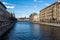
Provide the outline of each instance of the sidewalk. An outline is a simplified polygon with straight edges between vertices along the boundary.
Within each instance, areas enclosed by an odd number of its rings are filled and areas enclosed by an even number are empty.
[[[35,22],[35,23],[47,25],[51,26],[55,26],[60,27],[60,24],[54,23],[49,23],[39,22]]]

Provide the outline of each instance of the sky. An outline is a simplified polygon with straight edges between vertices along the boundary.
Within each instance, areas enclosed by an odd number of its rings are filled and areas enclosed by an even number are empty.
[[[31,16],[30,15],[30,14],[35,13],[39,14],[40,10],[41,10],[50,5],[57,1],[57,0],[0,0],[1,1],[2,1],[2,3],[6,6],[8,11],[11,12],[15,13],[16,18],[27,17]]]

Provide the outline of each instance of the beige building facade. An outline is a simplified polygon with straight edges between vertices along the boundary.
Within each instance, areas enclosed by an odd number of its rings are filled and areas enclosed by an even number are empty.
[[[37,14],[36,13],[32,13],[30,16],[30,20],[31,22],[35,22],[35,17]]]
[[[38,14],[34,16],[34,21],[36,22],[40,22],[39,15]]]
[[[40,14],[40,22],[51,22],[56,23],[60,21],[60,2],[56,2],[51,5],[41,10],[39,16]]]

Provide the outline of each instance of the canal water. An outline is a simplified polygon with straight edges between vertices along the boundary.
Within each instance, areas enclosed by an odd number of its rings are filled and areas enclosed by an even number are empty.
[[[54,30],[53,32],[54,28],[55,27],[48,26],[37,24],[36,24],[29,22],[17,22],[15,26],[7,33],[6,34],[6,35],[2,37],[2,40],[55,40],[55,37],[57,39],[54,35]],[[55,32],[55,34],[56,34],[56,33]]]

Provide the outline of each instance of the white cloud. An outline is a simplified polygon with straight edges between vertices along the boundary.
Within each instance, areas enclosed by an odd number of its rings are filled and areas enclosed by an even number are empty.
[[[9,4],[6,2],[1,2],[4,4]]]
[[[24,13],[22,13],[18,16],[21,17],[26,17],[26,14]]]
[[[15,6],[14,7],[11,3],[3,2],[1,3],[6,4],[4,5],[8,8],[12,8],[12,10]],[[8,6],[7,7],[7,5],[8,5]],[[12,6],[11,7],[11,5],[12,5]]]
[[[40,2],[45,2],[43,1],[37,1]]]
[[[46,3],[48,4],[44,4],[45,6],[49,6],[51,4]]]
[[[34,6],[32,7],[37,8],[39,6]]]
[[[34,0],[34,2],[43,2],[45,1],[38,0]]]
[[[37,0],[34,0],[35,3]]]
[[[16,6],[5,6],[8,8],[12,8],[12,9]]]
[[[2,1],[3,4],[8,5],[13,5],[11,3],[3,2]]]

